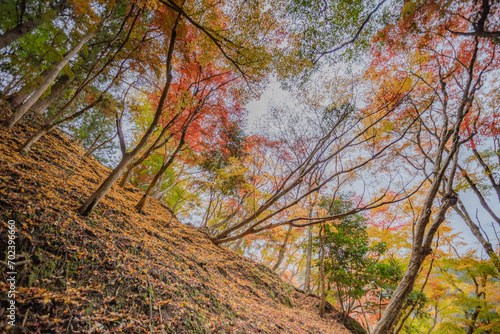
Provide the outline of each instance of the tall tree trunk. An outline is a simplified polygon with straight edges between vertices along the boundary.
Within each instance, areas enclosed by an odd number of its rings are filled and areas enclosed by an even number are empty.
[[[138,212],[142,212],[143,209],[146,204],[148,198],[152,193],[154,188],[162,177],[168,168],[172,165],[176,158],[178,154],[184,146],[187,132],[190,126],[195,119],[198,114],[201,110],[213,90],[211,90],[208,93],[188,118],[183,128],[182,134],[179,143],[167,162],[162,166],[160,170],[155,176],[145,193],[135,207]]]
[[[141,157],[135,160],[125,172],[123,177],[119,184],[121,187],[125,187],[126,183],[129,182],[133,169],[138,166],[150,156],[154,151],[167,143],[173,136],[173,134],[169,135],[164,141],[161,141],[161,138],[166,134],[170,127],[178,117],[181,114],[179,113],[163,128],[161,133],[150,147],[144,153]]]
[[[120,162],[112,171],[102,184],[100,186],[87,200],[79,209],[80,213],[85,216],[89,214],[98,203],[99,203],[123,172],[132,159],[132,156],[129,154],[124,155]]]
[[[478,316],[481,310],[481,306],[477,306],[475,309],[475,310],[471,317],[471,323],[468,323],[467,326],[466,334],[473,334],[476,328],[475,326],[477,319]]]
[[[431,254],[431,245],[434,235],[439,227],[445,219],[446,214],[449,208],[456,203],[456,197],[444,198],[439,210],[431,225],[426,229],[429,224],[432,213],[432,204],[435,194],[431,189],[439,187],[438,177],[436,177],[431,188],[430,193],[425,200],[420,219],[417,221],[412,249],[408,267],[402,279],[399,283],[392,296],[390,301],[381,318],[374,329],[373,334],[382,334],[389,333],[392,329],[395,322],[399,317],[399,313],[408,296],[412,290],[422,264],[427,255]]]
[[[185,139],[185,135],[186,131],[184,131],[182,138],[176,149],[170,157],[168,161],[163,165],[159,171],[155,176],[151,183],[142,197],[135,207],[138,212],[142,212],[147,202],[148,197],[151,195],[155,187],[166,171],[173,163],[178,153],[184,145]],[[187,126],[185,130],[187,130],[188,124]]]
[[[164,180],[163,179],[163,174],[159,179],[154,190],[152,191],[151,196],[153,198],[158,200],[160,195],[161,191],[162,184]]]
[[[60,72],[68,63],[81,49],[84,45],[98,33],[98,29],[94,31],[83,36],[81,40],[64,56],[65,57],[48,72],[47,77],[44,81],[26,101],[12,114],[10,118],[3,122],[3,126],[8,128],[12,128],[26,113],[38,100],[43,94],[50,86]]]
[[[240,250],[241,246],[241,245],[243,242],[244,238],[240,238],[236,243],[231,249],[235,252],[238,252]]]
[[[21,37],[25,35],[30,32],[38,26],[39,26],[41,22],[40,18],[33,19],[17,25],[17,26],[7,31],[0,36],[0,49],[4,48]]]
[[[126,170],[120,182],[119,181],[119,186],[123,188],[124,188],[127,183],[129,182],[132,175],[133,167],[134,163],[132,163],[130,167]]]
[[[475,326],[476,324],[477,318],[481,310],[481,305],[477,305],[474,312],[471,316],[471,318],[467,325],[467,327],[466,334],[473,334],[476,328]],[[482,294],[479,290],[479,285],[475,279],[473,279],[475,284],[475,293],[476,297],[480,299]]]
[[[9,96],[6,99],[10,104],[12,108],[16,108],[23,104],[33,91],[33,87],[29,87],[32,85],[24,85],[20,90]],[[50,70],[45,70],[40,74],[39,79],[41,82],[45,82],[50,74]]]
[[[291,234],[292,229],[292,225],[289,225],[288,229],[285,235],[285,237],[283,242],[280,246],[278,257],[276,264],[273,266],[272,270],[275,271],[278,269],[282,262],[284,258],[286,251],[286,247],[288,243],[289,238]]]
[[[458,152],[460,144],[459,137],[460,128],[465,117],[471,108],[476,88],[480,78],[476,78],[476,84],[473,85],[473,70],[478,50],[478,40],[476,37],[474,50],[469,65],[469,74],[467,82],[463,89],[461,101],[456,111],[456,119],[451,130],[448,124],[448,117],[444,118],[439,139],[439,146],[436,152],[432,174],[433,176],[431,184],[426,196],[416,224],[409,264],[403,277],[394,292],[381,318],[374,328],[373,334],[385,334],[391,331],[406,299],[412,290],[421,265],[427,255],[431,253],[431,246],[435,234],[442,223],[449,208],[457,204],[457,196],[453,189],[454,178],[458,164]],[[433,203],[445,179],[446,181],[446,194],[443,198],[438,212],[431,223]],[[441,89],[446,97],[446,82],[441,77]],[[443,104],[443,113],[448,113],[446,98]],[[446,149],[446,144],[451,138],[452,142],[450,149]],[[445,175],[451,163],[451,167],[447,178]]]
[[[112,186],[121,175],[130,162],[134,159],[147,143],[150,137],[153,133],[160,120],[168,93],[172,80],[172,61],[178,23],[180,19],[180,14],[176,20],[171,35],[166,64],[166,69],[167,79],[161,96],[158,105],[154,118],[148,129],[135,148],[131,151],[124,154],[120,162],[100,186],[85,202],[79,209],[80,215],[87,216],[104,197],[111,188]]]
[[[325,248],[324,242],[325,240],[325,228],[324,223],[323,223],[320,228],[320,251],[321,249],[320,258],[320,287],[321,291],[320,310],[320,315],[323,319],[325,316],[326,295],[325,282],[325,272],[324,268]]]
[[[39,13],[34,17],[27,21],[18,23],[15,27],[7,31],[0,36],[0,50],[18,39],[32,31],[42,23],[42,13]],[[51,9],[57,14],[61,13],[62,11],[68,7],[68,2],[64,0],[62,1],[52,1],[50,4]],[[24,1],[23,6],[20,10],[22,13],[26,10]]]
[[[49,95],[43,99],[38,100],[35,104],[31,107],[30,112],[40,115],[58,98],[69,88],[69,84],[75,79],[66,75],[62,75],[51,88],[51,91]]]
[[[305,273],[304,286],[304,290],[307,294],[311,292],[310,281],[311,277],[312,257],[312,226],[309,226],[307,231],[308,235],[307,245],[306,252],[306,264]]]
[[[59,121],[56,120],[63,115],[62,114],[61,110],[46,121],[45,125],[43,126],[22,145],[19,150],[26,154],[29,152],[33,144],[37,142],[43,136],[57,127],[61,124],[68,121],[75,119],[102,101],[103,95],[107,90],[107,88],[97,99],[83,108],[79,111],[74,114],[67,117]],[[114,84],[112,83],[108,88]]]

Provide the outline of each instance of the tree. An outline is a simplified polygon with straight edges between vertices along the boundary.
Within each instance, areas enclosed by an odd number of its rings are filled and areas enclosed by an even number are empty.
[[[480,41],[477,37],[465,40],[434,35],[438,20],[434,25],[420,26],[421,22],[430,23],[431,18],[436,19],[437,12],[432,12],[433,8],[422,5],[411,9],[407,3],[404,13],[404,19],[380,34],[387,42],[392,43],[392,51],[384,54],[381,48],[376,52],[380,60],[380,68],[386,71],[393,61],[397,63],[401,58],[401,53],[410,50],[413,54],[406,71],[425,89],[413,89],[420,95],[419,99],[412,98],[406,106],[416,114],[411,118],[420,120],[414,133],[417,150],[423,152],[423,165],[410,158],[403,149],[399,151],[410,164],[417,167],[428,178],[430,186],[415,228],[410,263],[381,319],[375,328],[374,333],[384,333],[392,329],[406,297],[410,293],[424,259],[430,254],[432,241],[437,230],[444,220],[448,210],[457,203],[457,196],[453,186],[458,166],[458,151],[460,146],[469,140],[466,138],[460,138],[462,125],[466,116],[474,112],[473,101],[482,84],[483,76],[487,70],[496,66],[495,47],[488,41]],[[436,214],[432,214],[433,202],[441,191],[442,199]],[[424,167],[428,162],[432,163],[432,173]],[[416,116],[419,110],[426,110],[430,113]],[[393,78],[401,77],[401,71],[396,70]],[[457,46],[452,54],[447,48],[452,48],[455,42]],[[403,109],[397,115],[404,115]],[[437,111],[439,116],[432,116]],[[435,124],[439,118],[440,125]],[[403,35],[406,40],[400,40]],[[484,54],[478,51],[483,50]]]
[[[373,151],[366,157],[357,160],[353,160],[351,164],[340,164],[340,158],[368,141],[371,129],[377,126],[388,115],[392,112],[392,108],[399,103],[400,96],[395,95],[391,100],[377,110],[368,115],[359,113],[354,107],[347,103],[341,106],[334,106],[325,109],[321,108],[315,129],[309,138],[295,138],[281,146],[282,150],[277,158],[282,160],[278,163],[274,162],[269,166],[272,180],[267,184],[273,186],[267,191],[268,195],[257,203],[253,209],[237,222],[233,222],[213,237],[214,243],[222,243],[238,239],[246,235],[260,232],[284,225],[292,225],[298,227],[303,227],[328,221],[383,205],[393,201],[400,201],[406,194],[404,189],[387,201],[383,201],[384,194],[369,203],[357,207],[337,215],[324,217],[298,217],[280,220],[280,214],[302,202],[310,195],[334,183],[341,184],[347,181],[343,178],[352,176],[353,172],[362,169],[383,154],[385,150],[403,138],[404,130],[389,143],[385,144]],[[275,166],[284,166],[279,175]],[[278,218],[276,222],[272,220]]]
[[[333,223],[325,224],[324,231],[325,235],[324,239],[325,257],[324,264],[325,278],[328,284],[328,295],[334,296],[342,315],[342,322],[347,323],[348,317],[355,314],[366,322],[367,316],[373,314],[388,300],[402,275],[401,268],[395,260],[390,258],[384,262],[382,258],[388,248],[384,241],[372,244],[368,236],[368,219],[359,213],[339,219]],[[323,196],[319,205],[331,214],[348,211],[354,204],[351,200],[343,198],[346,196],[340,196],[335,201]],[[321,248],[321,238],[317,237],[314,242],[316,248]]]
[[[153,120],[148,129],[134,149],[128,152],[126,150],[126,145],[123,136],[123,134],[119,133],[120,142],[120,146],[122,150],[122,158],[117,167],[115,167],[111,173],[95,192],[90,196],[80,208],[79,211],[84,216],[89,214],[93,209],[102,199],[120,176],[127,166],[147,143],[149,139],[160,120],[171,83],[172,83],[172,62],[176,37],[180,17],[179,14],[173,23],[172,30],[168,47],[166,65],[166,79],[158,105]]]
[[[177,23],[182,17],[187,23],[182,25],[182,31],[187,31],[186,38],[197,36],[201,38],[200,46],[203,46],[206,52],[204,56],[220,57],[222,63],[232,68],[245,80],[250,84],[251,73],[256,75],[251,79],[257,82],[265,70],[266,52],[265,43],[262,39],[262,34],[267,35],[262,28],[263,22],[259,20],[254,22],[244,15],[238,17],[239,20],[233,21],[235,29],[224,29],[225,24],[223,19],[227,14],[222,7],[231,5],[227,3],[222,3],[216,6],[202,3],[190,3],[180,6],[172,1],[160,1],[165,6],[159,7],[162,12],[169,13],[167,17],[174,14],[178,15]],[[126,168],[147,144],[159,123],[172,81],[172,63],[173,49],[177,25],[175,23],[170,42],[170,46],[167,58],[167,83],[164,87],[153,121],[134,149],[127,152],[122,148],[124,154],[122,160],[100,187],[84,204],[80,209],[80,214],[88,215],[100,201]],[[238,40],[238,26],[245,30],[253,31],[249,35],[249,39]],[[229,8],[238,8],[243,12],[247,8],[244,3]],[[253,13],[261,8],[250,7],[250,12]],[[208,18],[217,17],[221,20],[214,20],[204,21]],[[126,146],[121,138],[121,148]],[[208,11],[212,15],[205,15]],[[194,44],[187,44],[190,48]],[[189,51],[188,47],[185,51]]]
[[[62,13],[65,9],[69,7],[69,3],[65,0],[59,0],[50,3],[48,7],[42,1],[32,1],[12,2],[8,3],[3,7],[5,20],[3,20],[1,27],[4,32],[0,37],[0,49],[1,49],[7,46],[39,26],[41,24],[51,20],[54,16]]]
[[[48,71],[43,80],[43,82],[20,107],[6,120],[1,124],[5,127],[12,128],[49,88],[58,75],[74,56],[81,50],[84,45],[97,35],[107,20],[109,15],[110,14],[106,13],[96,27],[90,27],[89,31],[82,36],[78,38],[76,44],[67,52],[65,56]]]

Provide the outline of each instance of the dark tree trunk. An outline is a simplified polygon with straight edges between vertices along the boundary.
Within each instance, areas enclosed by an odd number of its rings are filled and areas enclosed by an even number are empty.
[[[6,100],[10,103],[11,107],[16,108],[23,104],[33,91],[33,87],[28,87],[31,85],[24,85],[20,90],[9,96],[8,96]],[[50,72],[51,71],[44,70],[40,75],[39,79],[42,83],[46,81]]]
[[[312,257],[312,228],[310,225],[308,228],[308,237],[306,253],[306,264],[305,273],[304,286],[304,290],[307,294],[311,292],[310,281],[311,277]]]
[[[290,224],[286,233],[285,238],[283,242],[280,246],[278,257],[276,264],[273,266],[272,270],[275,271],[278,269],[282,262],[284,258],[286,251],[286,246],[287,246],[290,235],[291,235],[292,227]]]
[[[30,109],[30,112],[40,115],[59,97],[69,88],[69,84],[74,80],[66,75],[62,75],[57,81],[51,88],[51,91],[49,95],[43,99],[38,100]]]
[[[25,35],[30,32],[38,26],[39,26],[41,22],[40,19],[34,19],[29,21],[28,21],[18,25],[12,29],[9,30],[0,36],[0,49],[4,48],[21,37]]]
[[[321,250],[320,259],[320,287],[321,291],[320,310],[320,315],[323,319],[325,316],[326,295],[325,282],[325,272],[324,268],[325,248],[324,242],[325,240],[325,228],[324,224],[322,224],[320,230],[320,252]]]

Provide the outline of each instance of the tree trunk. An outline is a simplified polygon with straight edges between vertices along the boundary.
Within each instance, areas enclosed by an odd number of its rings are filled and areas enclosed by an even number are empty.
[[[74,78],[71,78],[67,75],[62,75],[57,81],[51,88],[51,91],[49,95],[43,99],[38,100],[35,104],[31,107],[30,112],[40,115],[59,97],[70,87],[68,85],[72,82]]]
[[[431,251],[430,247],[435,233],[444,220],[446,213],[453,203],[453,199],[444,199],[440,207],[439,211],[431,225],[426,232],[425,229],[430,220],[432,203],[429,197],[435,197],[430,195],[426,200],[427,204],[424,207],[421,217],[417,223],[415,240],[414,240],[408,267],[402,279],[395,290],[388,305],[379,321],[374,329],[373,334],[382,334],[389,333],[393,328],[395,321],[399,318],[399,314],[409,294],[412,290],[422,264],[425,258]],[[426,234],[424,240],[424,232]]]
[[[57,126],[66,121],[69,121],[78,117],[102,101],[103,95],[102,93],[96,100],[79,111],[71,116],[67,117],[60,121],[56,120],[63,115],[60,109],[57,114],[53,115],[44,125],[19,148],[19,150],[26,154],[29,152],[33,144],[37,142],[43,136],[57,127]]]
[[[311,276],[312,256],[312,226],[308,226],[308,237],[306,253],[306,264],[305,273],[304,286],[304,290],[307,294],[311,292],[310,283]]]
[[[480,312],[481,308],[481,306],[477,306],[471,318],[471,323],[468,323],[467,325],[467,329],[466,334],[473,334],[476,328],[475,329],[475,324],[477,320],[477,318]]]
[[[47,124],[39,129],[34,135],[29,138],[28,139],[18,150],[24,154],[28,154],[32,146],[42,137],[47,133],[54,129],[57,126],[53,124]]]
[[[325,248],[324,244],[325,238],[325,228],[323,223],[320,228],[320,248],[321,252],[320,257],[320,285],[321,293],[320,310],[320,315],[323,319],[325,316],[326,295],[325,284],[325,273],[324,266]]]
[[[244,238],[242,238],[238,240],[235,245],[231,248],[234,252],[238,252],[240,250],[242,242],[243,242]]]
[[[131,151],[125,154],[118,165],[101,185],[85,202],[79,209],[80,215],[87,216],[104,197],[112,186],[121,175],[127,166],[143,148],[147,143],[159,122],[172,80],[172,59],[176,36],[176,31],[178,23],[180,19],[180,14],[177,18],[172,31],[168,52],[166,64],[167,79],[161,96],[158,105],[154,118],[148,129],[135,148]]]
[[[129,182],[131,177],[131,173],[133,169],[132,166],[126,170],[119,184],[119,186],[123,188]]]
[[[283,242],[280,246],[278,257],[276,264],[273,266],[272,270],[275,271],[278,269],[282,262],[284,258],[286,251],[286,247],[288,243],[289,238],[291,234],[292,229],[292,225],[289,225],[288,229],[285,235],[285,238]]]
[[[467,327],[466,334],[473,334],[476,328],[476,324],[477,318],[481,310],[481,305],[477,305],[474,312],[471,316],[471,318],[467,325]],[[475,294],[480,300],[482,293],[479,292],[479,285],[475,279],[473,279],[475,284]]]
[[[154,190],[152,191],[151,196],[154,199],[158,200],[161,193],[161,187],[164,180],[163,179],[163,175],[162,175],[156,184],[156,186]]]
[[[104,197],[109,190],[119,177],[120,177],[124,170],[133,158],[131,154],[126,154],[122,159],[118,165],[114,168],[110,174],[104,181],[100,186],[87,200],[80,208],[79,211],[83,216],[87,216],[94,208]]]
[[[64,58],[49,71],[45,80],[25,102],[12,114],[10,118],[3,122],[3,126],[11,129],[26,113],[39,99],[43,94],[50,86],[60,72],[68,63],[80,50],[84,45],[98,33],[98,30],[96,30],[83,36],[79,43],[68,52]]]
[[[19,91],[18,91],[7,97],[6,99],[9,103],[12,108],[16,108],[22,104],[28,97],[31,91],[25,84]]]
[[[21,37],[30,32],[41,24],[41,20],[36,18],[29,21],[19,24],[15,27],[7,31],[0,36],[0,49],[4,48]]]
[[[178,153],[181,149],[184,144],[184,140],[186,131],[184,131],[182,138],[176,149],[172,154],[167,162],[162,166],[160,170],[155,176],[151,183],[142,197],[135,207],[138,212],[142,212],[146,204],[148,197],[152,194],[153,190],[167,169],[171,166],[175,159]]]
[[[161,139],[167,132],[176,119],[179,117],[180,113],[178,113],[162,130],[160,134],[151,146],[144,153],[141,157],[135,160],[125,172],[124,176],[119,184],[123,188],[130,179],[132,170],[139,165],[149,157],[154,151],[167,143],[173,136],[173,134],[169,135],[162,143]]]
[[[27,99],[33,91],[33,88],[28,85],[24,85],[20,90],[9,96],[5,99],[9,102],[12,108],[16,108],[23,104]],[[48,70],[44,70],[39,76],[39,81],[44,82],[47,80],[49,75],[50,75],[50,71]]]

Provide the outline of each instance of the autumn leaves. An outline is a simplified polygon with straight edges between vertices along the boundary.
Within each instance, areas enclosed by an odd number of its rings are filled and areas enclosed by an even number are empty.
[[[283,249],[294,239],[293,229],[331,223],[362,212],[381,210],[389,204],[418,203],[413,210],[410,264],[373,333],[387,333],[396,326],[436,237],[452,208],[463,218],[492,260],[498,259],[493,244],[472,218],[462,195],[470,190],[496,224],[499,216],[492,202],[500,192],[498,177],[498,90],[494,78],[499,69],[497,8],[487,0],[480,2],[436,1],[376,2],[267,2],[230,1],[213,3],[209,1],[119,1],[107,4],[84,1],[72,2],[60,1],[46,8],[41,1],[34,0],[8,5],[8,17],[1,21],[2,96],[14,109],[3,124],[7,132],[31,112],[44,118],[17,149],[28,155],[42,137],[59,127],[71,133],[80,140],[88,151],[114,168],[82,203],[77,212],[88,217],[113,186],[128,187],[128,182],[144,191],[134,210],[147,214],[150,197],[161,200],[179,214],[207,229],[214,244],[227,244],[241,251],[245,238],[286,231],[274,266],[278,269],[284,261]],[[245,103],[259,93],[271,75],[286,83],[294,96],[293,105],[277,106],[266,120],[266,132],[245,134]],[[364,194],[348,199],[355,204],[338,213],[318,208],[318,199],[326,197],[334,201],[355,190]],[[326,77],[342,60],[344,81]],[[352,68],[362,67],[354,89],[349,82]],[[374,174],[378,185],[360,190],[353,183],[371,183]],[[344,93],[331,99],[336,86],[345,86]],[[320,95],[308,91],[314,86],[324,86]]]

